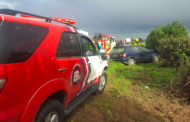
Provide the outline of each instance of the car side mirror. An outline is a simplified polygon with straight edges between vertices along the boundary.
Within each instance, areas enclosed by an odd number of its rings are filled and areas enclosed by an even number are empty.
[[[99,52],[100,56],[101,54],[102,60],[107,60],[107,58],[106,53],[107,53],[106,49],[100,49]]]
[[[100,49],[99,52],[100,55],[106,55],[107,52],[106,49]]]

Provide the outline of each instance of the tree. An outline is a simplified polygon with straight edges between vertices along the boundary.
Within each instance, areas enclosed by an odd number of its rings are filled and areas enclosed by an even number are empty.
[[[189,39],[184,37],[176,38],[170,37],[172,38],[163,39],[159,40],[159,45],[158,49],[159,53],[160,62],[162,66],[179,66],[179,62],[182,57],[185,61],[185,64],[188,65],[189,63],[189,57],[185,54],[190,51],[190,41]]]
[[[189,38],[189,33],[183,24],[184,23],[179,23],[179,21],[176,21],[172,22],[172,23],[165,26],[160,26],[162,27],[155,26],[155,29],[151,31],[147,37],[146,44],[147,47],[151,49],[157,49],[159,45],[159,40],[163,39],[172,38],[170,37],[174,38],[178,38],[182,37]]]
[[[139,40],[139,42],[143,42],[143,39],[139,37],[137,37]]]

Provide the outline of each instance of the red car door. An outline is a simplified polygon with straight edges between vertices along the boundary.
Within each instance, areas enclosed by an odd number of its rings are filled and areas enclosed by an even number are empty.
[[[82,58],[81,53],[81,48],[78,37],[77,33],[63,32],[60,39],[57,49],[55,63],[56,70],[58,77],[59,78],[61,82],[66,82],[67,86],[65,86],[69,91],[68,90],[68,95],[70,95],[70,101],[77,96],[82,93],[83,85],[85,82],[86,75],[89,75],[87,74],[86,73],[86,69],[87,71],[88,67],[85,62],[85,59]]]

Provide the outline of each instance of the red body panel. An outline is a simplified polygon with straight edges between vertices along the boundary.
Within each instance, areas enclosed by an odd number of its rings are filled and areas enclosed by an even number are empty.
[[[67,84],[68,94],[70,95],[68,99],[69,101],[76,96],[80,87],[80,82],[82,82],[84,75],[85,75],[83,70],[82,65],[80,58],[71,58],[67,59],[68,58],[64,59],[55,59],[56,73],[57,71],[58,78],[60,78],[62,83],[66,82]],[[77,67],[78,65],[82,73],[81,76],[80,81],[79,79],[78,83],[75,83],[77,84],[73,86],[72,83],[72,77],[73,73],[72,75],[75,66],[77,63]],[[63,68],[67,68],[68,69],[62,72],[59,72],[58,70]],[[65,86],[65,85],[66,84],[62,85]]]
[[[56,73],[50,71],[54,70],[54,65],[50,56],[47,49],[48,44],[46,39],[54,35],[49,34],[46,38],[42,43],[37,50],[29,60],[25,62],[20,63],[8,64],[0,65],[1,69],[0,76],[6,76],[8,77],[8,81],[6,86],[4,90],[0,95],[0,108],[7,110],[27,104],[33,95],[37,90],[41,86],[46,82],[56,78]],[[23,22],[27,22],[20,19],[23,21],[19,21],[19,19],[16,21]],[[5,21],[7,19],[8,22],[8,17],[5,17]],[[11,97],[5,97],[7,96],[13,96]],[[10,92],[10,88],[11,90],[13,92]]]
[[[24,106],[26,107],[25,114],[27,114],[27,110],[31,114],[26,116],[27,117],[27,121],[29,121],[28,116],[30,116],[30,119],[34,117],[42,102],[49,96],[58,90],[64,90],[62,87],[61,82],[57,79],[57,75],[55,71],[55,67],[53,57],[53,51],[56,47],[56,41],[58,45],[60,35],[59,31],[65,27],[63,26],[57,25],[50,23],[46,23],[38,21],[32,20],[28,20],[21,18],[17,18],[10,16],[4,16],[4,20],[7,21],[11,21],[30,24],[47,27],[51,30],[44,40],[33,55],[32,55],[30,59],[25,62],[20,63],[6,64],[0,65],[0,76],[6,76],[8,77],[8,81],[3,91],[0,95],[0,108],[4,111],[13,115],[16,114],[12,110],[19,107]],[[42,86],[48,82],[48,81],[52,81],[54,83],[49,86],[50,87],[45,88],[43,92],[40,92],[40,94],[36,94],[36,93]],[[4,112],[0,112],[0,121],[6,121],[1,119],[5,118],[9,115],[5,115]],[[40,102],[34,106],[31,104],[38,102]],[[24,109],[21,109],[23,111],[19,113],[24,113]],[[22,121],[26,122],[26,118]],[[22,116],[18,116],[21,117],[17,120],[20,120]],[[35,111],[33,111],[34,109],[35,107]],[[56,81],[57,83],[54,82]],[[67,90],[69,89],[64,89]]]
[[[21,120],[22,114],[23,116],[23,111],[24,111],[26,106],[20,106],[22,107],[18,107],[14,109],[8,110],[10,111],[5,111],[0,109],[0,122],[20,122]]]
[[[42,104],[46,99],[47,98],[53,93],[60,90],[63,90],[62,87],[60,80],[58,78],[47,82],[38,89],[31,98],[29,102],[26,107],[25,111],[23,115],[22,120],[21,122],[25,122],[29,120],[34,120],[34,118],[38,110]]]

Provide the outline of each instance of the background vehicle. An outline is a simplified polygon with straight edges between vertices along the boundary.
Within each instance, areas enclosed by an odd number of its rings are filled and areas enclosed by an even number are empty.
[[[136,46],[132,45],[130,46],[124,46],[114,47],[112,51],[110,53],[110,59],[114,61],[119,61],[126,64],[131,65],[135,63],[136,62],[142,62],[153,61],[157,61],[158,59],[157,52],[153,51],[155,50],[150,50],[143,46],[137,45]]]
[[[131,38],[126,38],[125,42],[127,43],[125,44],[130,44],[131,42]]]
[[[111,46],[115,46],[116,42],[115,41],[115,37],[108,36],[111,38],[108,38],[108,37],[100,33],[95,33],[95,35],[93,37],[93,43],[96,45],[97,49],[100,49],[100,45],[102,45],[102,49],[105,49],[106,51],[106,55],[101,55],[103,60],[107,59],[108,66],[110,64],[109,59],[110,61],[109,53],[112,49],[113,47]],[[110,43],[110,41],[108,41],[106,42],[104,38],[107,37],[107,41],[108,40],[110,39],[111,41],[113,43]],[[111,47],[108,47],[107,49],[107,45],[109,45],[110,44]]]
[[[79,33],[78,32],[76,27],[72,26],[73,20],[69,20],[58,18],[52,18],[40,16],[18,11],[7,9],[0,9],[0,23],[1,27],[0,34],[0,98],[0,122],[55,122],[62,122],[63,115],[67,116],[92,93],[99,94],[103,92],[106,85],[107,79],[106,71],[108,66],[107,61],[102,60],[101,55],[106,55],[105,50],[97,50],[91,39],[86,35]],[[15,17],[18,13],[22,16]],[[25,15],[30,15],[30,17],[26,17]],[[32,15],[34,19],[30,19]],[[60,24],[55,24],[56,22]]]
[[[100,43],[103,46],[103,49],[105,49],[109,51],[112,49],[111,47],[114,47],[116,45],[116,42],[115,42],[115,37],[111,35],[108,35],[108,34],[101,34],[101,37],[98,39],[98,43],[100,47]],[[105,37],[107,37],[107,42],[105,42]],[[93,42],[95,41],[93,37]],[[111,47],[108,45],[111,44]],[[96,34],[95,34],[96,35]],[[109,47],[110,47],[110,48]]]
[[[85,35],[89,37],[88,32],[87,31],[79,30],[78,29],[78,33],[84,34]]]

